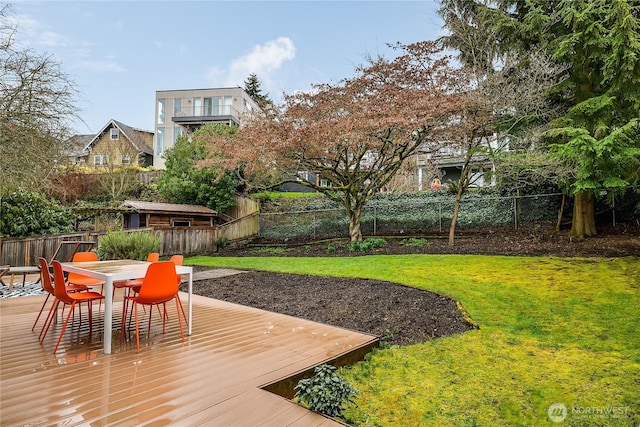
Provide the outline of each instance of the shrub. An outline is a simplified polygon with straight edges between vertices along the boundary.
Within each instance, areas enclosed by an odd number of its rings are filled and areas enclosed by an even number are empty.
[[[214,240],[214,245],[218,248],[223,248],[227,246],[229,242],[228,236],[227,238],[225,235]]]
[[[349,244],[349,251],[361,251],[365,252],[372,249],[384,247],[386,243],[385,239],[381,238],[368,238],[361,242],[353,242]]]
[[[148,254],[154,252],[159,252],[160,246],[160,239],[149,232],[130,232],[116,231],[108,233],[99,239],[98,254],[101,260],[112,259],[131,259],[143,261],[147,259]]]
[[[41,194],[22,191],[17,191],[2,198],[0,210],[0,234],[13,237],[21,238],[26,236],[64,233],[73,231],[75,222],[75,216],[72,211],[56,202],[49,200]]]
[[[325,364],[316,367],[314,370],[315,375],[310,378],[300,380],[295,388],[296,392],[295,397],[300,403],[312,410],[333,417],[343,417],[344,407],[351,402],[357,391],[352,387],[348,381],[342,378],[335,373],[335,367],[330,365]]]

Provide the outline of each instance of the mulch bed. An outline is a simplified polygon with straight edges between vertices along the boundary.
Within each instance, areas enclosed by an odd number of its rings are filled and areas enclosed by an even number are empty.
[[[254,271],[232,276],[195,282],[193,291],[197,294],[377,335],[390,344],[408,345],[447,335],[462,333],[476,327],[467,321],[451,298],[385,281],[284,274]],[[627,256],[640,256],[640,227],[629,226],[603,230],[599,236],[582,241],[570,239],[567,232],[554,232],[551,227],[534,225],[516,231],[509,229],[472,230],[459,233],[454,247],[450,249],[444,236],[413,236],[426,239],[425,244],[414,246],[408,244],[408,237],[390,239],[385,247],[364,253],[349,251],[346,243],[330,242],[287,245],[284,252],[274,254],[255,247],[273,242],[255,242],[250,246],[239,248],[226,248],[213,255],[224,256],[356,256],[374,254],[405,254],[414,253],[437,254],[474,254],[493,255],[614,257]],[[330,244],[334,250],[327,251]]]

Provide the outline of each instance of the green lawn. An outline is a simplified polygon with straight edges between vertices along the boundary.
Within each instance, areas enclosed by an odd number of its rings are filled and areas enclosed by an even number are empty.
[[[372,278],[394,281],[448,295],[458,300],[480,329],[459,335],[410,346],[377,350],[363,362],[341,372],[358,389],[357,408],[348,410],[348,417],[358,425],[403,426],[487,426],[596,425],[631,426],[640,424],[640,260],[636,258],[604,259],[582,258],[405,255],[401,256],[370,256],[339,258],[292,258],[264,257],[246,258],[194,257],[185,261],[190,264],[333,276]],[[564,404],[568,412],[564,423],[553,423],[548,416],[549,406],[555,403]]]

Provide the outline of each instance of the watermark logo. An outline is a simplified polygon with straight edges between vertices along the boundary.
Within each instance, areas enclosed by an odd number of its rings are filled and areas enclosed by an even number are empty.
[[[551,421],[557,423],[563,422],[566,419],[568,411],[565,405],[561,403],[554,403],[549,406],[548,411],[548,416]]]
[[[563,403],[552,403],[548,409],[548,417],[552,422],[559,423],[564,422],[570,413],[572,419],[621,418],[629,416],[630,408],[625,406],[587,407],[573,406],[570,411],[567,408]]]

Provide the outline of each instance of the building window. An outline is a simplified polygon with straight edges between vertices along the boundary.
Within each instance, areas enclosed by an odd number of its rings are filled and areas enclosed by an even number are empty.
[[[196,97],[197,98],[193,98],[193,116],[201,116],[202,114],[202,98]]]
[[[165,145],[165,129],[163,128],[157,128],[156,133],[156,137],[155,151],[156,155],[160,156],[163,154]]]
[[[326,179],[321,179],[320,182],[320,186],[323,187],[332,187],[332,183]]]
[[[226,96],[223,98],[222,113],[224,115],[231,115],[232,105],[232,97],[230,96]]]
[[[209,98],[204,98],[204,115],[207,116],[211,116],[218,115],[217,112],[217,105],[214,105],[214,99],[216,99],[217,98],[207,97]]]
[[[189,220],[179,219],[175,219],[173,220],[172,221],[172,226],[175,227],[190,227],[191,225],[191,221]]]
[[[94,164],[95,166],[106,165],[109,163],[109,156],[107,155],[95,155],[94,158]]]
[[[159,124],[164,124],[165,122],[166,108],[166,99],[163,98],[158,100],[158,104],[157,109],[158,107],[157,115],[158,113],[157,122]]]
[[[117,128],[111,128],[110,131],[110,139],[113,140],[118,140],[119,138],[119,129]]]
[[[182,135],[183,135],[183,128],[179,126],[176,126],[174,129],[174,141],[173,139],[174,144],[174,146],[178,138]]]
[[[131,164],[131,160],[130,155],[126,154],[121,156],[121,164],[124,165],[129,165]]]
[[[174,116],[181,116],[182,114],[182,99],[178,98],[177,98],[175,99],[174,100]]]
[[[210,97],[204,98],[204,115],[208,116],[231,115],[232,97],[230,96],[226,96],[222,97],[218,96],[219,97]]]

